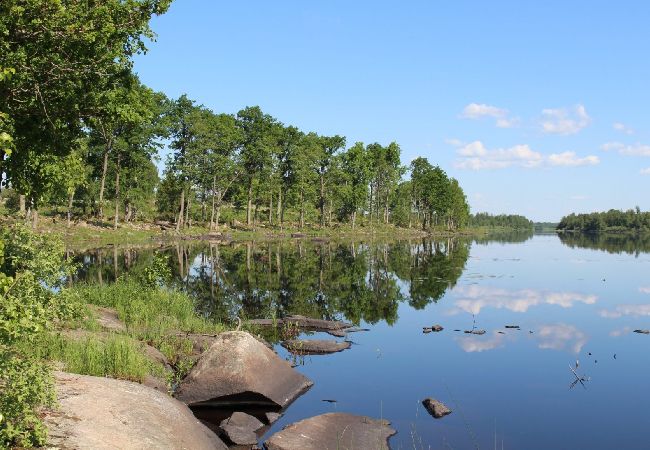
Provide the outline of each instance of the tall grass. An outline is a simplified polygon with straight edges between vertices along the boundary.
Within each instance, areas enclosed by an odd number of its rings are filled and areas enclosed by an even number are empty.
[[[106,376],[140,382],[144,380],[147,375],[163,376],[165,371],[144,355],[141,343],[123,335],[111,334],[104,336],[90,334],[79,339],[59,334],[49,334],[42,335],[31,351],[41,358],[61,363],[65,371],[92,376]]]

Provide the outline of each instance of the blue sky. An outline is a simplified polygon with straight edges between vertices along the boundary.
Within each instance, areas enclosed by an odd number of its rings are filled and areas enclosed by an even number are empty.
[[[168,13],[151,22],[158,39],[149,45],[148,54],[137,57],[135,67],[144,83],[173,97],[184,93],[216,111],[234,113],[247,105],[257,105],[278,119],[306,131],[346,136],[350,145],[357,141],[400,144],[404,163],[423,155],[459,180],[474,212],[521,213],[535,220],[558,220],[564,213],[639,207],[650,211],[650,133],[648,129],[650,97],[650,1],[547,1],[543,2],[487,1],[432,2],[428,1],[249,1],[175,0]]]

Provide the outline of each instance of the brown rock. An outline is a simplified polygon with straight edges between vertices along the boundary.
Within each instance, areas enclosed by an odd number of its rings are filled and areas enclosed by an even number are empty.
[[[428,398],[424,400],[423,399],[422,403],[426,410],[435,418],[441,418],[453,412],[448,408],[441,402],[432,398]]]
[[[136,383],[106,378],[77,375],[60,372],[54,372],[59,405],[58,410],[45,412],[44,421],[49,431],[48,446],[69,449],[174,449],[212,449],[227,450],[225,444],[212,432],[199,422],[185,405],[158,391]]]
[[[445,329],[441,326],[442,325],[436,324],[431,327],[432,331],[436,332],[440,332],[441,331]]]
[[[219,334],[212,345],[203,355],[180,385],[176,393],[177,398],[189,405],[220,403],[225,401],[229,404],[248,403],[253,400],[258,404],[285,407],[312,386],[312,382],[300,373],[291,368],[290,364],[281,358],[251,335],[245,332],[235,331]]]
[[[269,425],[275,423],[282,415],[278,413],[272,412],[267,412],[265,415],[267,421]]]
[[[347,349],[351,346],[350,342],[339,342],[332,340],[288,340],[281,343],[281,345],[292,353],[304,355],[317,354],[329,354],[342,351]]]
[[[257,445],[257,440],[256,431],[265,425],[256,418],[242,412],[235,412],[228,418],[221,422],[220,427],[229,441],[236,445]]]
[[[97,321],[104,329],[112,331],[121,332],[126,331],[126,327],[124,323],[119,319],[117,311],[113,309],[102,307],[94,306],[90,308],[97,316]]]
[[[347,449],[388,449],[388,439],[397,432],[390,427],[388,421],[344,413],[328,413],[297,422],[272,435],[264,444],[266,450],[304,450]]]

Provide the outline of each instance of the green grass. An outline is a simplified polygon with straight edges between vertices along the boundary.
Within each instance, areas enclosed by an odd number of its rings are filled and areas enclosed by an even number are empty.
[[[141,382],[149,375],[164,377],[164,370],[144,355],[141,343],[126,336],[115,334],[104,336],[89,334],[78,339],[60,334],[44,334],[31,349],[32,353],[43,359],[61,363],[65,371],[79,374],[97,376],[104,376]]]

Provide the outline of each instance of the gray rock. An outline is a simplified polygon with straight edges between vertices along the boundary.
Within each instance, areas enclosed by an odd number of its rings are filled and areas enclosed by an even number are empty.
[[[266,418],[269,425],[270,425],[276,422],[282,415],[278,413],[272,412],[267,412],[265,415]]]
[[[228,418],[221,422],[220,427],[228,439],[235,445],[257,445],[257,440],[256,431],[265,425],[256,418],[242,412],[235,412]]]
[[[342,351],[347,349],[351,346],[350,342],[345,341],[343,342],[339,342],[332,340],[288,340],[283,342],[280,344],[291,353],[303,355],[328,354]]]
[[[390,427],[388,421],[344,413],[328,413],[300,421],[290,425],[270,437],[264,444],[267,450],[299,450],[352,449],[378,449],[385,450],[389,448],[388,439],[397,432]]]
[[[428,327],[423,327],[423,333],[427,334],[432,332],[433,331],[432,328]]]
[[[426,410],[435,418],[441,418],[453,412],[445,405],[441,402],[432,398],[428,398],[424,400],[423,399],[422,403]]]
[[[633,331],[635,332],[634,333],[646,334],[650,334],[650,330],[644,329],[637,329]]]
[[[474,329],[476,330],[465,330],[464,333],[469,334],[479,335],[483,335],[487,332],[484,330]]]
[[[300,315],[293,315],[283,318],[284,323],[295,325],[300,328],[318,331],[339,330],[354,327],[351,323],[333,320],[314,319]]]
[[[251,335],[245,332],[234,331],[219,334],[210,348],[206,350],[176,391],[176,398],[190,405],[219,403],[224,401],[231,405],[256,403],[272,406],[286,407],[314,384],[307,378],[292,368],[289,363],[281,358]]]
[[[113,331],[120,332],[126,331],[126,327],[124,323],[119,319],[117,311],[114,309],[96,306],[92,306],[91,309],[97,316],[97,321],[101,327],[107,330]]]
[[[436,332],[440,332],[441,331],[445,329],[441,326],[442,325],[436,324],[431,327],[432,331]]]
[[[163,393],[136,383],[106,378],[55,372],[54,376],[59,405],[57,409],[45,412],[44,420],[48,430],[48,447],[72,449],[168,449],[227,450],[226,446],[216,435],[197,420],[187,406]]]

